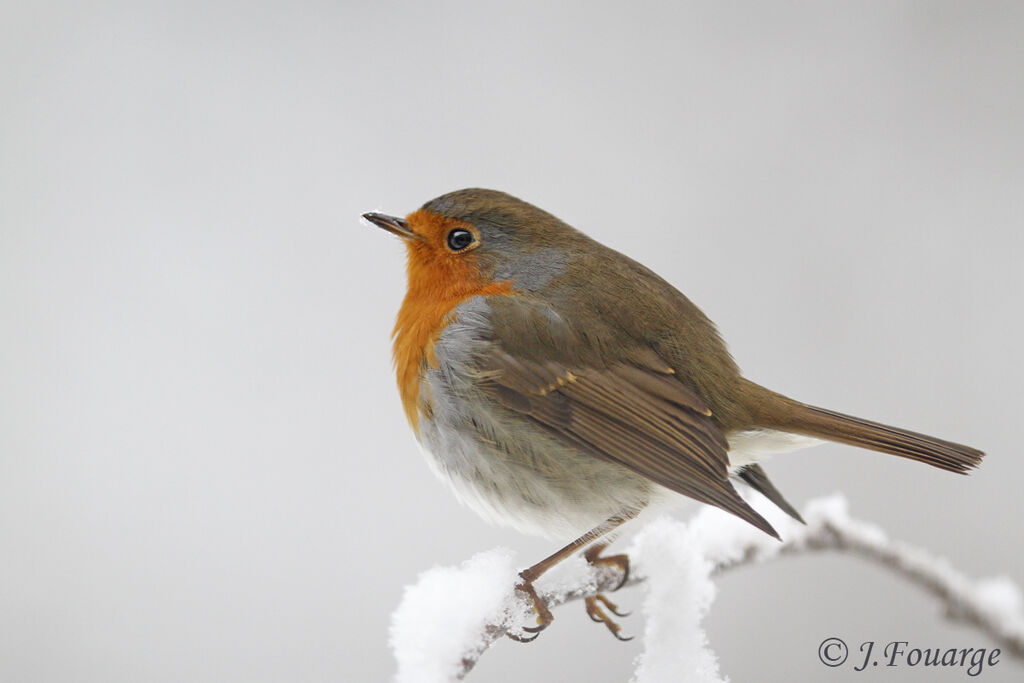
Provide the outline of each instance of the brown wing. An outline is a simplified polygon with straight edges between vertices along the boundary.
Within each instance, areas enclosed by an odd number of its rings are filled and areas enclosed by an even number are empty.
[[[632,363],[622,363],[603,368],[583,367],[548,360],[540,361],[514,357],[496,340],[481,376],[487,389],[504,406],[528,416],[564,440],[596,457],[620,464],[673,491],[727,510],[776,538],[775,529],[737,494],[728,479],[727,441],[700,397],[664,369],[655,369]]]

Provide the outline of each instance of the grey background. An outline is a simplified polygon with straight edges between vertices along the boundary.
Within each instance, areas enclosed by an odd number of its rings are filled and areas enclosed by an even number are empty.
[[[0,18],[0,585],[0,677],[5,681],[382,681],[394,670],[386,644],[388,616],[417,572],[499,545],[513,547],[525,566],[553,549],[550,543],[486,526],[431,477],[404,422],[390,366],[389,334],[404,287],[402,246],[356,221],[365,210],[407,213],[437,194],[469,185],[504,189],[537,204],[664,274],[716,320],[749,377],[801,399],[983,447],[990,455],[978,473],[965,479],[900,460],[833,445],[776,458],[768,466],[777,485],[795,502],[842,489],[856,513],[946,557],[973,576],[1005,573],[1023,582],[1020,452],[1024,148],[1024,4],[1011,2],[685,3],[200,3],[6,3]],[[936,606],[917,590],[855,559],[832,556],[783,561],[726,576],[707,624],[712,644],[733,681],[961,680],[960,671],[826,669],[816,660],[817,643],[833,634],[851,642],[905,640],[922,647],[991,647],[982,636],[943,621]],[[640,642],[620,645],[571,606],[535,645],[500,642],[472,676],[477,681],[627,681]],[[1021,680],[1024,667],[1005,658],[984,681]],[[638,608],[643,594],[631,593],[619,602]]]

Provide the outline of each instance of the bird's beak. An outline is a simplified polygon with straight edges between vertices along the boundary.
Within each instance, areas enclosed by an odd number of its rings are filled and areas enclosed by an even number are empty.
[[[420,240],[422,238],[410,229],[407,222],[401,218],[374,212],[370,212],[362,214],[362,217],[379,227],[407,240],[414,239]]]

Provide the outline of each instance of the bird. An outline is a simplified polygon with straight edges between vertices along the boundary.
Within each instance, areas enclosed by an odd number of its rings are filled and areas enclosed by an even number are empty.
[[[799,521],[800,516],[769,480],[760,462],[768,455],[831,441],[907,458],[959,474],[978,466],[985,454],[975,448],[802,403],[745,379],[711,320],[681,292],[645,266],[591,238],[544,210],[498,190],[471,188],[443,194],[403,218],[376,212],[362,214],[368,222],[401,238],[407,253],[407,287],[392,334],[395,372],[404,413],[433,470],[459,500],[487,520],[527,533],[570,542],[520,573],[516,587],[532,604],[537,626],[524,626],[517,640],[532,641],[554,618],[532,584],[551,567],[579,552],[592,564],[621,570],[621,587],[629,573],[628,556],[602,554],[623,525],[645,510],[658,509],[686,497],[725,510],[777,539],[779,533],[739,493],[733,483],[740,480]],[[622,640],[618,609],[603,593],[585,599],[587,613]]]

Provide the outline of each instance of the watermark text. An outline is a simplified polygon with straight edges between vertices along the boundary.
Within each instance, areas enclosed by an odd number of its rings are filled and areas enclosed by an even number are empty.
[[[985,669],[998,665],[1001,649],[921,647],[906,641],[891,641],[884,643],[868,640],[860,643],[857,652],[851,654],[845,641],[837,637],[829,637],[822,641],[818,648],[819,659],[825,665],[833,668],[848,665],[858,672],[881,667],[928,667],[952,669],[958,668],[971,677],[979,676]]]

